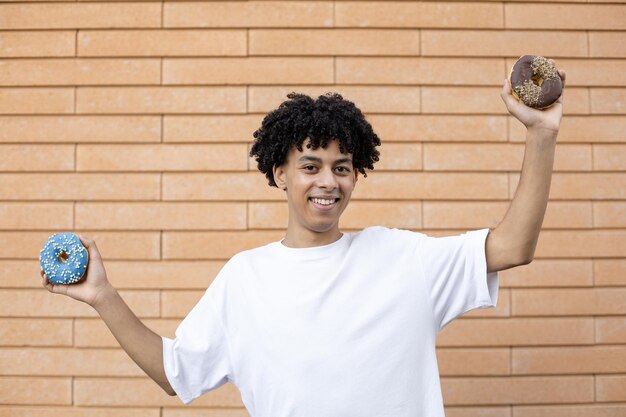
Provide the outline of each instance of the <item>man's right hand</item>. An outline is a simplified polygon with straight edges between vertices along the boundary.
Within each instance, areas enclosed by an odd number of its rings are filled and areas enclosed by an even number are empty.
[[[78,235],[83,245],[87,248],[89,256],[88,265],[82,280],[74,284],[55,284],[49,281],[47,276],[42,270],[40,273],[42,280],[42,285],[50,292],[58,294],[63,294],[75,299],[86,303],[95,308],[100,300],[104,299],[106,294],[113,289],[108,280],[101,256],[94,241],[85,237]]]

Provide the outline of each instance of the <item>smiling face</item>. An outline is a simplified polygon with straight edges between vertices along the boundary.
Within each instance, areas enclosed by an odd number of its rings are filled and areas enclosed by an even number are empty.
[[[287,234],[284,241],[285,246],[300,247],[319,246],[334,242],[341,237],[338,226],[340,216],[348,204],[356,183],[358,172],[352,166],[352,154],[341,154],[337,140],[330,141],[325,149],[320,147],[314,150],[306,147],[310,139],[306,139],[302,146],[303,152],[299,151],[295,146],[291,148],[283,165],[279,167],[275,166],[273,172],[276,185],[282,189],[286,188],[289,208],[289,220]]]

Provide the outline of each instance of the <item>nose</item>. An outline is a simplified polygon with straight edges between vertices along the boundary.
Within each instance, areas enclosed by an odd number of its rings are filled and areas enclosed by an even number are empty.
[[[316,179],[317,179],[316,184],[319,188],[323,189],[332,190],[338,187],[338,182],[335,174],[331,168],[326,168],[321,170]]]

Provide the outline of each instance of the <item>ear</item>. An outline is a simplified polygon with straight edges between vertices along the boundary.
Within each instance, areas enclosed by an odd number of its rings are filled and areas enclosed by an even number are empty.
[[[278,188],[285,190],[286,188],[286,175],[283,165],[279,166],[275,165],[273,167],[273,174],[274,180]]]

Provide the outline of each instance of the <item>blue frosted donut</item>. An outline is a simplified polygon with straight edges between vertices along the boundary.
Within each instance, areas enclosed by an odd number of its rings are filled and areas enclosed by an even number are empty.
[[[83,245],[78,236],[72,233],[59,233],[49,237],[40,253],[39,259],[41,268],[47,276],[49,281],[56,284],[72,284],[78,282],[83,276],[86,270],[88,262],[88,251]]]

